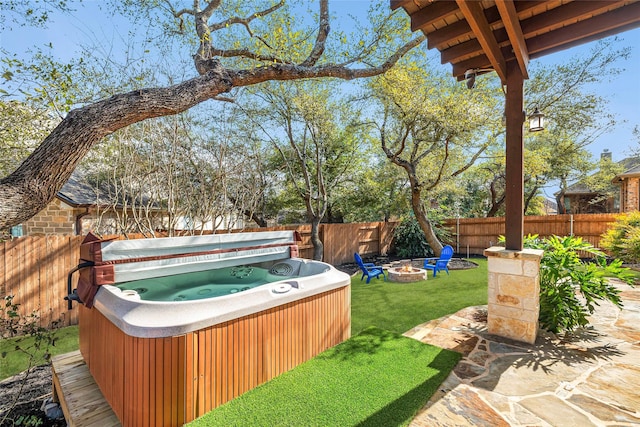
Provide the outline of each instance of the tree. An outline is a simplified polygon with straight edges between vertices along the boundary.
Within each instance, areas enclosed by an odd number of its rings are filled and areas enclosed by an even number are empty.
[[[166,87],[140,88],[73,109],[16,170],[0,181],[0,228],[16,225],[36,214],[50,202],[88,151],[106,136],[120,129],[149,118],[178,114],[207,100],[228,99],[224,94],[233,94],[234,89],[270,81],[284,81],[328,77],[346,80],[370,77],[386,72],[404,55],[424,40],[423,34],[410,40],[406,20],[396,14],[375,20],[371,31],[354,40],[338,33],[339,38],[332,38],[328,0],[320,0],[314,37],[307,31],[308,21],[292,19],[292,10],[282,2],[259,7],[258,2],[231,2],[194,0],[192,8],[179,8],[169,1],[163,2],[163,10],[169,10],[172,16],[161,29],[181,35],[194,30],[197,48],[193,56],[197,76]],[[127,2],[119,5],[142,19],[159,9],[150,9],[147,2]],[[342,52],[324,53],[342,47]],[[341,58],[330,63],[327,58]],[[255,8],[253,12],[248,11],[248,7]]]
[[[630,148],[629,153],[632,157],[640,157],[640,125],[635,125],[632,131],[632,134],[635,140],[635,145]]]
[[[436,76],[431,70],[413,63],[403,67],[398,67],[371,82],[371,95],[379,100],[383,107],[382,124],[379,128],[381,148],[389,160],[406,172],[411,192],[411,205],[416,219],[434,253],[439,256],[442,246],[431,224],[429,210],[425,201],[437,200],[440,190],[473,165],[482,153],[494,142],[496,137],[502,130],[492,130],[487,124],[485,117],[491,117],[499,99],[491,89],[470,92],[446,76]]]
[[[599,42],[587,55],[574,58],[558,65],[543,67],[533,63],[530,69],[530,77],[525,86],[526,111],[531,112],[537,107],[546,114],[545,132],[525,133],[525,208],[536,197],[540,189],[552,182],[559,182],[560,190],[557,195],[558,213],[564,213],[563,196],[569,182],[584,178],[595,166],[587,149],[590,144],[616,124],[614,118],[606,114],[607,101],[591,92],[588,86],[620,73],[615,65],[629,57],[629,49],[614,49],[610,39]],[[478,166],[486,177],[485,194],[489,201],[486,216],[495,216],[502,212],[504,201],[504,155],[502,150],[495,152]],[[603,119],[594,121],[595,116]]]
[[[237,132],[224,124],[229,120],[216,121],[222,124],[211,131],[209,124],[188,113],[154,119],[132,125],[115,133],[90,152],[81,165],[85,178],[102,190],[101,194],[109,194],[109,200],[100,200],[100,220],[93,229],[98,232],[115,233],[136,232],[153,236],[156,230],[161,229],[172,235],[178,230],[194,234],[217,228],[233,228],[244,215],[252,219],[262,198],[263,184],[260,178],[260,161],[255,161],[254,147],[247,141],[236,138]]]
[[[599,205],[606,209],[606,201],[617,196],[620,190],[620,187],[612,182],[613,177],[624,172],[624,167],[622,164],[613,162],[612,159],[605,156],[601,158],[598,164],[598,169],[592,174],[587,177],[583,180],[584,184],[594,193],[599,194],[587,202],[591,205]]]
[[[55,126],[56,120],[48,116],[46,110],[38,108],[31,104],[15,100],[7,101],[0,101],[0,176],[5,176],[16,169],[22,160],[33,150],[40,140],[46,136]]]
[[[366,162],[358,173],[350,174],[350,185],[344,187],[333,200],[333,204],[337,209],[344,222],[359,222],[388,221],[400,218],[411,210],[407,176],[397,167],[380,154],[379,149],[369,142],[363,147],[366,151],[362,154]],[[373,149],[378,149],[378,152],[373,152]]]
[[[585,57],[577,57],[554,67],[538,67],[532,70],[532,77],[527,83],[524,96],[528,100],[527,111],[531,111],[537,105],[547,116],[549,125],[543,134],[533,134],[529,145],[538,145],[532,148],[537,152],[542,152],[547,164],[535,178],[543,185],[554,180],[560,181],[560,190],[556,196],[558,204],[558,213],[566,213],[563,202],[563,195],[570,181],[582,179],[595,166],[586,148],[600,136],[612,129],[616,122],[615,118],[606,112],[607,100],[594,94],[589,90],[589,86],[602,80],[616,76],[620,71],[616,66],[622,61],[628,59],[630,52],[629,48],[613,49],[613,40],[601,40]],[[602,119],[594,120],[597,116]]]
[[[358,113],[352,109],[350,103],[331,100],[331,94],[335,89],[335,85],[314,81],[304,81],[286,85],[274,81],[257,88],[256,96],[262,100],[263,106],[260,110],[246,110],[251,117],[262,122],[262,126],[269,141],[276,151],[282,173],[286,175],[293,192],[303,203],[307,220],[311,225],[311,240],[314,247],[314,259],[322,260],[323,246],[319,233],[320,224],[327,214],[333,189],[343,186],[354,170],[358,170],[360,135],[365,128],[358,122]]]

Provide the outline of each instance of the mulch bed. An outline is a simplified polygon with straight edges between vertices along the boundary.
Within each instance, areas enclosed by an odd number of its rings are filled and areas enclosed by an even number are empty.
[[[409,261],[413,267],[422,268],[424,260],[424,258],[410,259],[395,257],[383,257],[378,256],[367,258],[363,256],[363,262],[372,262],[385,268],[390,267],[401,266]],[[461,270],[475,268],[479,266],[472,261],[460,258],[452,258],[448,266],[449,270]],[[359,268],[356,263],[345,263],[345,264],[334,266],[339,270],[345,272],[351,276],[361,270]]]
[[[55,420],[47,418],[41,407],[46,398],[50,398],[52,393],[52,382],[51,369],[49,365],[34,367],[26,379],[24,372],[4,380],[0,384],[0,426],[29,425],[47,427],[63,427],[67,425],[64,419]]]

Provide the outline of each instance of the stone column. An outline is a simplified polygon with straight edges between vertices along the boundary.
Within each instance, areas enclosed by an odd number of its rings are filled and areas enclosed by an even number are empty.
[[[508,250],[503,247],[492,247],[485,250],[484,254],[488,260],[488,333],[531,344],[535,342],[538,330],[539,306],[539,294],[540,290],[539,279],[540,261],[543,254],[542,250],[525,249],[520,251]]]

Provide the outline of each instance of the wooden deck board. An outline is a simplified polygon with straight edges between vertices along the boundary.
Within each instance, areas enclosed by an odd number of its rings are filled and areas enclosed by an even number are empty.
[[[70,427],[95,426],[122,426],[100,391],[78,350],[70,353],[52,357],[52,369],[54,393],[60,403],[67,422]]]

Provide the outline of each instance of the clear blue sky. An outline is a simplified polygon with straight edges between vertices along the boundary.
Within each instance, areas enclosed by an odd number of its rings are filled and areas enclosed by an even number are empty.
[[[121,20],[114,22],[110,16],[98,9],[99,2],[89,0],[78,6],[78,12],[75,17],[58,16],[50,24],[48,29],[16,28],[1,35],[0,43],[8,52],[23,53],[33,46],[53,42],[54,50],[61,60],[68,59],[78,50],[77,41],[101,40],[105,46],[118,45],[120,36],[127,33],[126,22]],[[610,100],[609,109],[618,119],[620,123],[613,132],[602,136],[589,148],[597,156],[605,149],[612,151],[614,160],[621,160],[634,142],[631,131],[635,125],[640,126],[640,28],[618,35],[620,46],[630,46],[632,51],[630,60],[620,65],[626,69],[613,81],[599,84],[594,90],[602,96]],[[339,16],[349,13],[360,15],[366,10],[369,4],[368,0],[341,0],[333,4],[332,12]],[[531,61],[550,63],[560,62],[590,49],[594,43],[591,43]],[[450,65],[443,65],[449,73]]]

